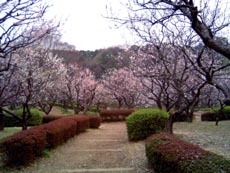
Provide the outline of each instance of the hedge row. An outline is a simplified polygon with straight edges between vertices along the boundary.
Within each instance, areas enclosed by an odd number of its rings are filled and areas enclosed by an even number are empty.
[[[77,115],[75,116],[70,116],[65,118],[68,119],[75,121],[77,124],[78,122],[77,130],[77,134],[80,133],[85,132],[87,128],[88,129],[90,127],[89,120],[90,118],[87,116],[81,115],[83,116]]]
[[[136,110],[133,109],[113,109],[107,110],[106,108],[105,110],[101,110],[100,113],[100,115],[102,119],[102,121],[115,121],[126,120],[124,119]]]
[[[73,116],[65,118],[61,118],[45,124],[38,126],[33,127],[25,131],[22,131],[11,136],[5,139],[0,145],[1,151],[4,156],[4,161],[6,165],[15,166],[23,165],[28,164],[35,160],[39,156],[41,155],[45,148],[51,149],[56,147],[62,144],[75,135],[80,133],[86,131],[86,129],[90,127],[90,117],[75,115],[77,116]],[[98,121],[99,123],[100,118],[92,117],[92,124],[95,128],[99,126]]]
[[[173,121],[176,122],[192,122],[193,118],[193,115],[190,115],[186,113],[180,113],[182,114],[178,114],[174,117]]]
[[[136,111],[126,118],[126,122],[128,135],[129,140],[134,141],[140,140],[144,139],[154,133],[156,133],[162,131],[165,127],[168,120],[168,113],[162,110],[156,109],[141,109],[137,111]]]
[[[101,124],[102,120],[100,116],[88,116],[90,117],[89,120],[90,128],[99,128],[100,124]]]
[[[226,173],[230,172],[230,161],[225,159],[221,156],[215,154],[204,150],[197,146],[184,141],[176,137],[176,136],[165,133],[159,133],[150,137],[146,143],[146,155],[150,164],[153,166],[155,171],[163,172],[184,173]]]
[[[201,116],[201,121],[216,121],[216,115],[214,113],[208,112],[204,112],[206,113],[202,113]]]
[[[77,115],[73,116],[65,117],[66,118],[78,119],[76,120],[78,121],[82,121],[79,119],[89,119],[89,124],[84,125],[88,127],[86,128],[99,128],[100,125],[102,121],[101,117],[97,115],[92,115],[88,116],[84,115]],[[47,115],[43,117],[43,123],[47,123],[58,119],[63,118],[62,116],[51,115]],[[79,128],[81,128],[80,126]]]
[[[217,114],[219,110],[219,108],[217,108],[215,109],[210,112],[206,112],[201,115],[201,120],[204,121],[216,121]],[[222,112],[219,117],[219,120],[230,120],[230,106],[226,106],[222,111]]]
[[[3,159],[6,165],[15,166],[24,165],[30,163],[36,159],[37,157],[41,156],[42,152],[44,149],[46,145],[46,135],[45,131],[38,129],[33,128],[25,131],[22,131],[5,139],[0,145],[1,151],[3,154]]]
[[[62,144],[75,135],[78,134],[77,128],[78,124],[74,121],[70,120],[71,119],[62,118],[46,124],[40,126],[34,127],[46,132],[46,139],[47,145],[46,147],[50,149],[57,147],[57,146]]]

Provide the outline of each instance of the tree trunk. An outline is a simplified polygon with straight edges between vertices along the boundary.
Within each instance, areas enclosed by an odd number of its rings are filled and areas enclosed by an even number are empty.
[[[218,116],[219,112],[216,117],[216,121],[215,125],[218,126],[219,120],[219,114]]]
[[[27,127],[27,125],[26,112],[23,111],[22,120],[22,130],[27,130],[28,125]]]
[[[27,130],[28,125],[27,124],[28,119],[31,118],[30,115],[30,111],[28,106],[26,102],[25,104],[23,104],[22,120],[22,130]]]
[[[27,130],[28,127],[27,122],[28,121],[23,121],[22,126],[22,130]]]
[[[122,100],[118,100],[118,108],[119,110],[122,106]]]
[[[166,128],[166,132],[170,134],[173,134],[173,129],[174,117],[174,113],[170,113],[169,116],[168,123],[167,121]]]
[[[3,131],[4,129],[4,120],[3,119],[4,115],[2,110],[0,106],[0,131]]]
[[[79,109],[75,106],[73,106],[74,115],[75,114],[79,114]]]
[[[87,115],[86,114],[88,110],[86,109],[83,110],[83,115]]]

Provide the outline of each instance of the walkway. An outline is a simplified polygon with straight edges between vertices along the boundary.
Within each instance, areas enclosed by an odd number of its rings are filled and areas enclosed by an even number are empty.
[[[99,129],[90,129],[86,132],[79,135],[69,140],[66,144],[55,149],[50,152],[50,157],[41,159],[29,167],[24,169],[18,172],[25,173],[154,173],[154,171],[148,168],[147,159],[146,161],[144,142],[128,142],[126,131],[126,127],[124,122],[117,122],[113,123],[103,123]]]

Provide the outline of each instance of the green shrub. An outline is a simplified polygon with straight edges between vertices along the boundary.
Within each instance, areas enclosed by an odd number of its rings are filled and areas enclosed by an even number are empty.
[[[30,112],[32,116],[28,121],[28,126],[33,126],[38,125],[42,123],[42,115],[39,111],[39,110],[35,108],[32,108],[31,107]],[[8,115],[7,115],[5,116],[4,117],[4,122],[6,127],[17,127],[22,126],[22,123],[17,119]],[[22,117],[23,111],[23,109],[20,109],[16,110],[12,111],[12,112],[20,117]],[[25,115],[28,116],[28,115],[29,114]]]
[[[162,172],[185,173],[226,173],[230,172],[230,161],[225,159],[221,156],[215,154],[208,151],[206,151],[201,148],[197,146],[184,141],[178,138],[174,135],[172,135],[165,133],[160,133],[152,135],[147,141],[146,144],[146,154],[148,161],[153,167],[155,171]]]
[[[97,106],[93,105],[95,106],[91,106],[89,109],[90,113],[91,112],[97,113],[98,111],[98,110]]]
[[[147,137],[152,134],[163,130],[165,126],[168,119],[168,113],[162,110],[156,109],[141,109],[133,113],[126,118],[126,122],[128,135],[129,140],[133,141],[145,139]]]
[[[96,112],[91,111],[87,111],[84,115],[97,115],[99,114]],[[82,111],[78,113],[81,115],[83,115],[83,113]]]
[[[201,120],[204,121],[216,121],[216,117],[219,112],[219,109],[221,108],[217,108],[217,107],[213,109],[209,112],[206,112],[201,115]],[[219,117],[219,120],[230,120],[230,106],[225,106],[221,113]]]
[[[222,111],[222,120],[230,120],[230,106],[225,106],[223,110]]]

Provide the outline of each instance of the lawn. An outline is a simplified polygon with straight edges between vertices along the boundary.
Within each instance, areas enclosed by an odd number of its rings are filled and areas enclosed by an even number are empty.
[[[60,115],[64,116],[73,115],[74,113],[75,112],[71,109],[65,109],[61,107],[57,106],[54,106],[49,114],[52,115]]]
[[[0,131],[0,142],[5,138],[8,136],[14,135],[13,134],[18,132],[21,131],[22,128],[20,127],[6,127],[5,126],[4,131]]]
[[[223,155],[225,158],[230,159],[230,121],[220,121],[218,126],[215,125],[215,122],[207,122],[195,121],[192,123],[175,123],[174,126],[174,133],[181,138],[187,141],[197,145],[206,150],[208,150],[220,155]]]

